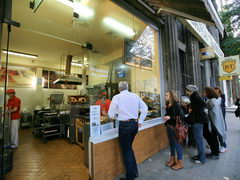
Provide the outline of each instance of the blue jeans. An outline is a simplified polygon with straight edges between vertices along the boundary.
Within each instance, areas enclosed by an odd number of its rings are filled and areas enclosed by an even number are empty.
[[[193,134],[196,146],[197,147],[199,160],[203,163],[205,163],[205,155],[204,151],[203,138],[203,124],[199,123],[196,123],[192,125]]]
[[[136,135],[138,131],[138,123],[136,122],[131,121],[127,122],[121,122],[120,120],[119,125],[119,138],[124,162],[126,170],[126,176],[127,180],[133,180],[134,178],[138,173],[138,171],[135,156],[132,148],[132,144]]]
[[[167,132],[169,143],[170,148],[171,156],[175,156],[175,151],[177,151],[177,158],[178,160],[182,160],[183,149],[182,146],[178,142],[175,137],[175,132],[173,128],[168,126],[167,127]]]

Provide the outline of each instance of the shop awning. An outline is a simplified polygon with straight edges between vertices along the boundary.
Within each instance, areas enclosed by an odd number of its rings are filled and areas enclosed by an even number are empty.
[[[197,21],[216,26],[223,35],[224,26],[223,28],[219,15],[216,10],[211,0],[139,0],[137,1],[148,6],[156,12],[158,13],[156,14],[165,13],[170,14],[175,16]]]

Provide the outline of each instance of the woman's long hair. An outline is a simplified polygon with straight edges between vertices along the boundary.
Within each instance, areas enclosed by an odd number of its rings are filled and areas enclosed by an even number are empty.
[[[170,100],[166,101],[166,107],[169,107],[169,105],[172,105],[176,103],[177,101],[178,103],[178,99],[176,93],[171,90],[166,92],[167,94],[168,92],[170,96]]]
[[[217,94],[218,94],[219,97],[221,97],[222,93],[221,89],[219,88],[221,87],[215,87],[213,88],[217,91],[218,90]],[[218,93],[219,91],[219,95]]]
[[[215,98],[217,99],[219,97],[217,93],[214,88],[210,87],[206,87],[204,90],[206,94],[206,96],[208,99]]]

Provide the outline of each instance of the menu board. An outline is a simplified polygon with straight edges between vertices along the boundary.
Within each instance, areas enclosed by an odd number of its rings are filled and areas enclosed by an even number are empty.
[[[91,105],[90,108],[90,137],[92,137],[100,135],[100,124],[101,126],[100,121],[100,106],[98,105]]]

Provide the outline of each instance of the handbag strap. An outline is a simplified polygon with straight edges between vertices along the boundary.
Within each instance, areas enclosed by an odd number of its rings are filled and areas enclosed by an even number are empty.
[[[175,116],[176,120],[176,125],[179,124],[183,123],[181,121],[181,120],[180,116]]]

